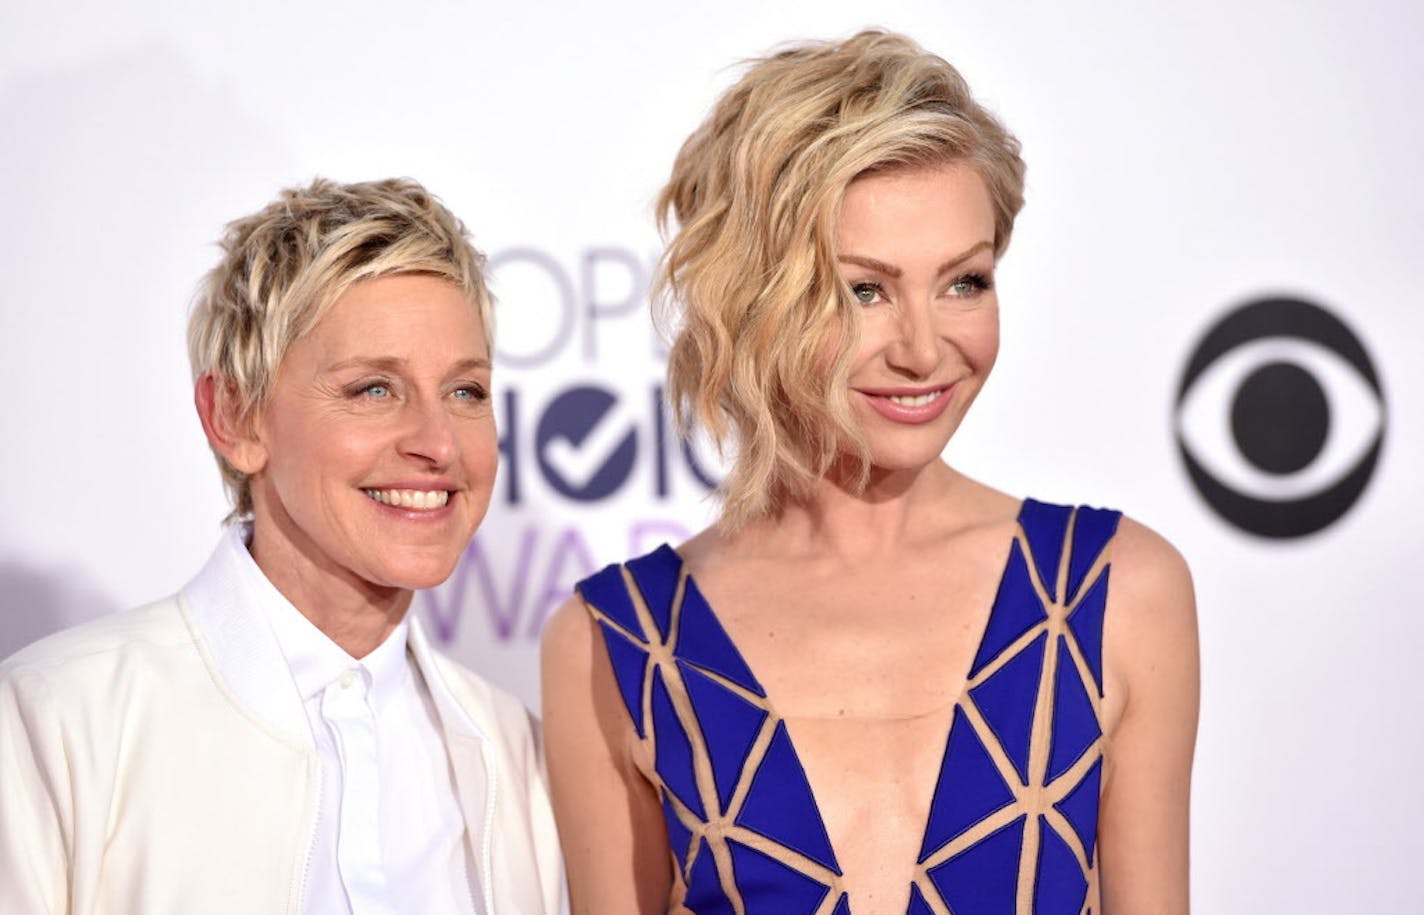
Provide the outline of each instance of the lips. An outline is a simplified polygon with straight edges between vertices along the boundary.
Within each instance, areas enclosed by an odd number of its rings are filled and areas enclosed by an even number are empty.
[[[883,416],[897,423],[916,425],[930,422],[939,417],[948,406],[954,388],[953,384],[935,388],[916,388],[859,389],[857,392],[867,399],[871,407]]]
[[[445,489],[420,489],[394,488],[372,489],[362,489],[367,496],[380,504],[409,511],[435,511],[445,507],[448,503],[451,492]]]

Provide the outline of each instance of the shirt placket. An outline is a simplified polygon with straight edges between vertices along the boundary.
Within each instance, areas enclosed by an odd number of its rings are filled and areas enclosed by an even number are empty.
[[[341,769],[341,788],[337,851],[338,869],[354,915],[395,915],[395,909],[390,905],[380,845],[378,747],[374,714],[369,701],[369,678],[365,671],[358,668],[346,670],[323,691],[321,712],[333,735]]]

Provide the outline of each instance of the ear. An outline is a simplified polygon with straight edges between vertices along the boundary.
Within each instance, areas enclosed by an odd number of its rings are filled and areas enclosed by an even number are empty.
[[[205,372],[196,380],[194,394],[195,406],[205,434],[213,450],[219,454],[235,469],[250,476],[260,472],[265,466],[267,459],[266,449],[254,432],[254,423],[239,420],[236,410],[236,394],[231,384],[212,372]]]

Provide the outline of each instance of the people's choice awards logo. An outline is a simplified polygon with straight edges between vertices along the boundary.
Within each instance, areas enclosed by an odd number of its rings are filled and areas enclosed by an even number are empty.
[[[536,436],[538,461],[546,481],[564,497],[581,501],[594,501],[608,497],[619,488],[632,471],[637,451],[636,431],[628,422],[619,422],[615,416],[619,402],[615,394],[601,387],[579,386],[566,390],[553,401],[541,417]]]
[[[1373,474],[1383,446],[1386,424],[1385,400],[1378,372],[1360,340],[1341,320],[1317,304],[1294,298],[1277,297],[1256,299],[1230,312],[1209,329],[1191,354],[1176,394],[1175,421],[1178,448],[1194,486],[1213,510],[1235,527],[1268,538],[1292,538],[1314,533],[1337,521],[1360,497]]]

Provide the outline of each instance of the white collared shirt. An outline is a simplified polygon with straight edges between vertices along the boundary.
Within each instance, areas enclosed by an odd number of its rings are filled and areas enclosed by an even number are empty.
[[[228,535],[245,573],[258,576],[253,588],[284,655],[308,719],[319,759],[320,785],[315,835],[307,866],[302,911],[311,914],[391,915],[402,913],[474,915],[479,895],[466,866],[467,832],[430,690],[407,652],[408,618],[380,646],[360,660],[354,659],[306,618],[268,581],[245,548],[251,529],[233,524]]]

